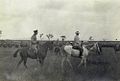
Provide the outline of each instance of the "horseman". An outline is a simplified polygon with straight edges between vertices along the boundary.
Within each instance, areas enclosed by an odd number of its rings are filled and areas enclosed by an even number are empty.
[[[37,59],[38,61],[38,57],[37,52],[38,51],[37,44],[38,43],[37,38],[38,30],[35,30],[33,31],[34,33],[31,38],[31,47],[34,51],[35,55],[36,53]]]
[[[73,50],[74,49],[78,49],[80,53],[79,56],[80,58],[82,55],[83,50],[82,47],[82,42],[80,42],[79,33],[79,31],[76,31],[75,34],[76,34],[74,38]]]

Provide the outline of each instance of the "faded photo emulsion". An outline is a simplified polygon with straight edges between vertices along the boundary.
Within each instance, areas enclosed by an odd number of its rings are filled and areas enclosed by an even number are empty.
[[[0,0],[0,81],[120,81],[120,50],[120,22],[119,24],[120,18],[120,0]]]

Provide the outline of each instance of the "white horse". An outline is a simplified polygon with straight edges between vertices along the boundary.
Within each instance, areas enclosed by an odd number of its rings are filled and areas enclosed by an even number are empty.
[[[72,69],[72,64],[70,62],[69,57],[78,57],[79,59],[79,53],[80,55],[79,50],[71,48],[74,46],[70,45],[66,45],[64,46],[63,46],[62,50],[62,54],[64,57],[62,60],[61,67],[62,65],[62,70],[63,68],[63,64],[65,60],[70,64],[70,65]],[[99,52],[100,52],[99,47],[97,41],[96,43],[87,45],[82,45],[83,50],[81,58],[81,61],[79,65],[78,66],[78,67],[82,65],[83,63],[85,66],[86,69],[86,62],[87,56],[88,56],[90,51],[95,50]]]

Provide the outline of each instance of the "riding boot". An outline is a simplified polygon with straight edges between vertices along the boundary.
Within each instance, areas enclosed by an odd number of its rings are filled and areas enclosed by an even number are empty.
[[[79,48],[80,53],[79,54],[79,58],[82,58],[83,49],[81,48]]]
[[[79,54],[79,58],[82,58],[81,51]]]

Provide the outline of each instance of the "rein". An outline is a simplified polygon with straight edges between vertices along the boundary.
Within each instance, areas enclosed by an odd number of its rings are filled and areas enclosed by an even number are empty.
[[[95,44],[91,44],[87,45],[82,45],[86,47],[85,48],[89,49],[87,50],[92,50],[92,48],[94,45]]]

